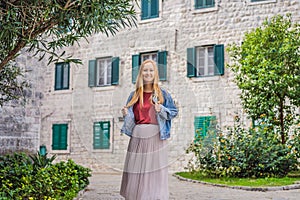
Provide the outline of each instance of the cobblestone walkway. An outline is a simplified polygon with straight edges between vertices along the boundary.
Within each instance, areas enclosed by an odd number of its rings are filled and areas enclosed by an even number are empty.
[[[262,192],[247,191],[243,190],[234,189],[212,186],[189,182],[180,180],[170,174],[169,178],[170,200],[300,200],[300,189]],[[93,174],[90,180],[90,184],[85,192],[81,196],[76,199],[80,200],[125,200],[119,195],[119,191],[121,179],[121,174]]]

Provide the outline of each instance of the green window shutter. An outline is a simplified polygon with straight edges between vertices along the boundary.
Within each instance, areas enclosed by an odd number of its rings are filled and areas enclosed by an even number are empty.
[[[195,0],[195,9],[204,8],[213,7],[215,5],[215,1],[213,0]]]
[[[202,137],[202,140],[206,135],[206,128],[205,121],[206,117],[195,117],[194,120],[195,136],[195,141],[199,141]]]
[[[195,0],[195,8],[197,9],[198,8],[202,8],[203,6],[203,0]]]
[[[159,16],[159,0],[142,0],[141,3],[141,9],[142,13],[141,18],[143,20],[153,18],[155,18]]]
[[[215,70],[215,75],[224,75],[224,45],[222,44],[218,45],[215,45],[214,48],[214,54]]]
[[[88,86],[91,87],[95,87],[96,85],[96,60],[89,60],[88,73]]]
[[[137,78],[140,65],[140,55],[132,55],[132,83],[135,83],[136,82],[136,78]]]
[[[106,121],[102,122],[95,122],[94,125],[94,130],[93,145],[94,149],[109,149],[110,147],[110,123],[109,121]]]
[[[60,125],[58,125],[56,124],[52,126],[52,149],[55,150],[59,150],[59,146],[60,132]]]
[[[194,119],[195,135],[195,142],[199,141],[201,138],[202,140],[207,137],[208,133],[208,131],[212,131],[213,133],[210,134],[210,138],[215,138],[215,134],[216,118],[215,116],[203,116],[199,117],[195,117]]]
[[[93,141],[93,145],[94,149],[99,149],[101,148],[101,144],[100,140],[101,142],[100,136],[101,138],[101,124],[100,122],[96,122],[95,124],[94,122],[94,131],[93,129],[94,134]]]
[[[68,124],[54,124],[52,127],[52,149],[55,150],[67,150],[67,138],[68,128]]]
[[[62,89],[62,79],[63,73],[62,71],[63,67],[61,63],[56,63],[55,70],[55,90],[59,90]]]
[[[101,137],[102,135],[101,139],[102,149],[109,149],[110,147],[110,122],[108,121],[104,122],[102,122],[102,133]]]
[[[215,1],[213,0],[206,0],[206,7],[213,7],[215,5]]]
[[[61,127],[60,142],[60,150],[67,150],[67,139],[68,125],[66,124],[61,124],[60,127]]]
[[[62,68],[63,72],[63,76],[62,85],[62,89],[69,89],[69,85],[70,71],[70,64],[68,63],[64,63],[62,64],[63,70]]]
[[[159,77],[161,81],[166,81],[167,79],[167,51],[160,51],[162,52],[158,52],[158,65]]]
[[[159,17],[159,0],[151,0],[151,18],[154,18]]]
[[[148,19],[149,17],[149,13],[150,15],[149,10],[149,0],[141,0],[141,5],[142,13],[141,18],[142,20],[144,19]]]
[[[195,77],[196,75],[196,53],[195,48],[188,48],[187,51],[187,77]]]
[[[111,83],[113,85],[118,85],[119,83],[119,57],[113,57],[112,60],[112,73],[111,80],[112,78]]]
[[[69,89],[69,83],[70,71],[70,67],[69,63],[56,63],[55,70],[55,90]]]

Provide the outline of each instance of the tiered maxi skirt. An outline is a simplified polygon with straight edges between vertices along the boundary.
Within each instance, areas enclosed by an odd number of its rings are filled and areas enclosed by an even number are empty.
[[[129,143],[123,171],[120,193],[126,200],[169,200],[168,179],[168,171],[167,148],[167,140],[160,140],[159,127],[158,125],[150,124],[141,124],[135,126],[132,136]]]

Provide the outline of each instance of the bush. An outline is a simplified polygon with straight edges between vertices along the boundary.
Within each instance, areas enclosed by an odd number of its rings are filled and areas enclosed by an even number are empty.
[[[62,161],[53,165],[52,162],[55,158],[55,156],[48,158],[39,154],[39,153],[33,156],[28,156],[23,153],[16,153],[12,155],[0,156],[0,199],[4,200],[9,199],[23,200],[24,199],[32,200],[49,199],[59,199],[70,200],[77,196],[78,192],[86,187],[89,183],[88,177],[90,177],[91,170],[76,164],[71,159],[66,162]]]
[[[212,177],[252,177],[256,178],[261,177],[282,177],[287,175],[287,173],[297,168],[299,156],[299,131],[294,133],[294,137],[289,139],[286,144],[281,144],[280,134],[274,132],[273,128],[266,125],[248,129],[244,129],[238,124],[229,130],[229,134],[224,134],[219,132],[216,139],[211,146],[204,146],[203,139],[198,142],[191,144],[186,153],[193,152],[195,156],[189,163],[187,168],[191,171],[198,172],[205,176]]]

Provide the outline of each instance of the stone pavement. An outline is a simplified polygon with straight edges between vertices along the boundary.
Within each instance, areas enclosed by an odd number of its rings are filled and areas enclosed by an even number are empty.
[[[243,190],[212,186],[180,180],[170,174],[169,178],[170,200],[300,200],[300,189],[289,190],[271,191],[264,192],[252,191],[247,191]],[[90,184],[85,192],[80,195],[76,200],[125,200],[119,194],[120,185],[121,179],[121,174],[94,174],[90,179]]]

